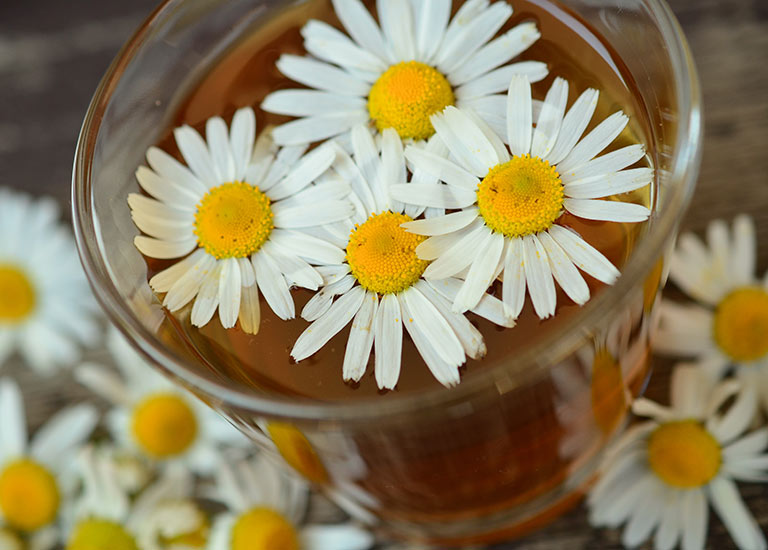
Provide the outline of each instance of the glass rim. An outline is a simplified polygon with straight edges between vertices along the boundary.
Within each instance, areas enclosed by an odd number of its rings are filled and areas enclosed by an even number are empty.
[[[664,213],[655,218],[648,232],[634,250],[616,283],[603,289],[567,322],[513,358],[499,363],[469,377],[452,389],[440,387],[412,394],[390,396],[371,407],[376,397],[352,402],[325,402],[309,399],[256,393],[230,387],[195,372],[144,326],[128,307],[111,278],[98,244],[92,201],[91,165],[101,122],[122,74],[154,27],[162,21],[163,15],[186,0],[164,0],[147,18],[120,50],[98,85],[83,121],[76,148],[72,179],[72,214],[76,244],[87,277],[97,299],[112,322],[145,357],[185,383],[224,403],[266,416],[311,421],[364,421],[459,404],[499,381],[499,372],[514,372],[513,386],[540,374],[562,354],[558,349],[575,348],[585,335],[574,327],[600,327],[604,309],[621,305],[631,292],[648,274],[648,265],[659,257],[670,234],[674,232],[691,197],[701,155],[701,95],[696,70],[688,45],[677,20],[665,0],[642,0],[655,18],[672,64],[677,103],[683,116],[678,121],[675,152],[668,178],[682,183],[670,191]],[[505,381],[505,391],[512,387]]]

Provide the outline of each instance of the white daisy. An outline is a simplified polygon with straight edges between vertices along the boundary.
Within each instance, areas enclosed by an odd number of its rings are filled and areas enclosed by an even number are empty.
[[[351,183],[356,211],[349,221],[328,229],[346,250],[345,261],[323,269],[325,287],[308,302],[302,312],[302,318],[313,322],[298,339],[291,353],[297,362],[315,353],[348,324],[352,324],[343,365],[343,379],[359,381],[366,369],[371,351],[375,345],[375,376],[379,388],[393,389],[397,383],[400,371],[403,327],[408,331],[425,362],[439,382],[449,387],[460,382],[458,367],[464,363],[466,355],[476,359],[482,357],[486,351],[482,335],[463,315],[452,312],[448,298],[455,289],[457,281],[447,281],[433,286],[420,277],[429,263],[416,257],[415,249],[424,238],[406,231],[399,226],[412,220],[401,202],[389,199],[388,188],[395,182],[406,181],[406,168],[401,142],[394,130],[386,128],[382,135],[380,153],[365,126],[356,126],[351,133],[354,162],[339,148],[335,170]],[[484,293],[479,299],[475,312],[499,324],[512,326],[504,316],[502,302]],[[417,172],[412,179],[429,177]]]
[[[443,279],[467,271],[466,278],[453,303],[453,310],[461,313],[475,306],[499,273],[503,271],[503,300],[508,315],[515,319],[522,310],[527,286],[536,314],[543,319],[554,314],[556,306],[555,280],[576,304],[585,304],[591,293],[577,267],[604,283],[612,284],[620,273],[604,256],[574,232],[556,222],[565,211],[584,219],[620,222],[639,222],[647,219],[650,211],[641,205],[618,201],[593,199],[620,194],[647,186],[654,177],[650,167],[622,170],[644,157],[644,146],[635,144],[593,159],[622,132],[630,119],[620,111],[610,116],[579,141],[595,110],[599,92],[591,89],[582,94],[567,113],[568,82],[556,78],[534,123],[530,83],[525,76],[513,76],[508,91],[506,145],[488,126],[472,112],[449,107],[431,118],[438,134],[452,155],[452,160],[411,146],[404,153],[414,168],[439,177],[446,185],[394,185],[390,189],[393,198],[412,204],[462,210],[438,219],[411,222],[404,225],[410,232],[432,236],[416,250],[420,258],[433,261],[423,274],[426,279]]]
[[[180,466],[166,469],[158,480],[148,487],[133,501],[119,485],[116,465],[109,456],[92,447],[81,450],[78,461],[82,479],[83,490],[70,515],[65,519],[65,532],[66,550],[90,550],[94,548],[108,548],[112,550],[185,550],[204,547],[208,528],[208,519],[191,498],[193,483],[190,473]],[[179,543],[187,539],[191,544]]]
[[[60,411],[49,419],[32,438],[28,438],[25,412],[20,389],[14,381],[7,379],[0,380],[0,493],[0,523],[22,532],[31,534],[30,546],[35,548],[46,547],[41,541],[50,539],[51,533],[56,531],[54,524],[64,503],[74,490],[76,481],[71,464],[78,448],[90,435],[98,420],[98,416],[94,407],[81,404]]]
[[[731,232],[723,221],[712,221],[707,230],[707,245],[690,233],[682,234],[670,261],[670,278],[699,304],[679,304],[666,300],[662,301],[660,325],[654,337],[654,349],[660,353],[695,358],[697,363],[718,377],[723,375],[729,367],[735,366],[737,374],[748,386],[758,389],[764,409],[768,412],[768,272],[761,280],[756,277],[756,243],[754,223],[750,216],[737,216]]]
[[[735,481],[768,481],[768,454],[762,454],[768,444],[768,429],[764,428],[742,437],[756,412],[756,394],[733,378],[718,385],[703,369],[683,364],[673,371],[670,389],[671,407],[665,407],[644,399],[638,399],[633,405],[633,412],[653,419],[632,427],[610,452],[601,477],[588,498],[593,525],[616,527],[626,522],[622,543],[629,547],[637,546],[653,534],[655,549],[671,549],[679,543],[684,549],[704,549],[708,522],[708,501],[720,517],[739,548],[752,550],[767,548],[764,536],[739,495]],[[723,412],[726,403],[732,404]]]
[[[217,447],[224,445],[243,447],[249,446],[248,440],[224,419],[185,390],[171,382],[149,365],[114,328],[108,336],[107,345],[119,370],[118,374],[102,365],[87,363],[75,368],[75,378],[114,405],[105,418],[113,440],[124,448],[137,451],[147,458],[164,463],[183,463],[196,472],[207,474],[215,466]]]
[[[311,19],[302,29],[305,48],[314,58],[284,54],[277,62],[278,70],[309,89],[278,90],[267,96],[261,107],[266,111],[300,118],[276,128],[274,136],[278,143],[290,145],[318,141],[345,133],[356,125],[372,121],[379,131],[393,127],[403,139],[423,140],[435,133],[428,117],[449,105],[472,108],[491,124],[498,123],[505,110],[503,94],[512,74],[525,74],[534,82],[547,76],[547,65],[533,60],[507,64],[541,37],[535,23],[526,21],[493,39],[512,14],[512,7],[505,1],[467,0],[451,20],[452,0],[377,0],[378,24],[360,0],[332,0],[335,12],[349,36],[325,23]]]
[[[75,246],[69,231],[57,223],[60,215],[58,205],[50,198],[35,199],[0,187],[0,367],[13,351],[17,350],[30,366],[42,372],[50,372],[58,366],[74,364],[80,357],[80,346],[94,344],[99,332],[95,316],[97,309],[80,264]]]
[[[259,290],[276,314],[283,319],[294,318],[294,304],[289,289],[291,284],[315,290],[323,280],[311,264],[338,264],[344,253],[330,244],[299,230],[311,230],[316,226],[349,218],[353,208],[346,199],[348,185],[327,171],[336,158],[333,147],[321,146],[306,154],[306,146],[275,148],[268,132],[264,132],[255,144],[255,116],[252,108],[242,108],[235,113],[229,133],[223,119],[216,117],[207,120],[206,141],[188,125],[174,131],[176,142],[188,168],[160,149],[151,146],[146,155],[150,168],[140,166],[135,175],[143,190],[154,198],[132,193],[128,199],[135,225],[146,234],[135,237],[135,245],[147,257],[161,259],[185,258],[151,278],[150,284],[157,293],[167,293],[162,304],[174,313],[194,299],[190,318],[193,325],[202,326],[209,323],[217,309],[224,328],[232,328],[239,319],[241,328],[248,333],[257,333],[260,320]]]
[[[298,526],[306,507],[307,488],[305,484],[293,476],[288,476],[265,457],[260,456],[249,461],[231,462],[223,460],[217,469],[216,490],[219,500],[227,506],[228,510],[214,519],[207,550],[271,550],[275,548],[290,550],[362,550],[370,548],[374,541],[370,533],[351,524]]]

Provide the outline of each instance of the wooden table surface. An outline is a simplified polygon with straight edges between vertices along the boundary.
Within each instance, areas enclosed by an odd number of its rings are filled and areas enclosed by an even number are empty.
[[[38,194],[52,195],[60,201],[68,218],[71,166],[78,130],[93,91],[115,53],[155,4],[157,0],[0,0],[0,184]],[[669,0],[686,33],[699,69],[704,93],[706,132],[699,185],[683,227],[701,231],[709,220],[718,217],[728,219],[745,210],[756,216],[761,247],[759,269],[768,269],[768,71],[765,61],[768,50],[768,0]],[[620,549],[618,531],[590,529],[583,509],[577,509],[531,537],[498,548],[521,550],[562,548],[573,549]],[[64,376],[41,382],[16,366],[7,371],[19,378],[31,403],[31,421],[36,425],[65,401],[86,395]],[[768,485],[742,485],[742,492],[764,529],[768,531]],[[719,550],[734,547],[721,523],[713,517],[708,548]]]

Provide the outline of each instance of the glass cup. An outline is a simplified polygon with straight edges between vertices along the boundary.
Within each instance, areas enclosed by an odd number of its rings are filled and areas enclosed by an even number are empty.
[[[601,291],[569,321],[503,362],[467,378],[458,388],[365,403],[323,403],[258,392],[223,377],[207,367],[180,338],[147,285],[147,265],[131,242],[137,233],[126,202],[127,193],[138,190],[133,175],[146,150],[171,123],[184,86],[207,72],[221,54],[286,3],[278,0],[167,0],[151,15],[119,53],[99,85],[86,116],[77,147],[73,177],[74,224],[81,257],[95,293],[112,320],[148,360],[203,399],[263,446],[277,453],[355,517],[398,539],[451,546],[513,538],[550,520],[576,502],[594,473],[601,451],[623,424],[631,397],[640,393],[649,373],[649,336],[664,275],[664,260],[691,195],[699,164],[701,132],[700,90],[689,50],[673,14],[662,0],[569,0],[565,3],[611,43],[637,84],[650,122],[649,134],[658,176],[654,192],[654,212],[616,284]]]

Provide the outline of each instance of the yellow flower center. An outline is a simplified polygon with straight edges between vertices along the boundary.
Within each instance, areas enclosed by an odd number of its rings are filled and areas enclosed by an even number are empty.
[[[36,303],[36,295],[34,287],[25,273],[16,266],[9,264],[0,263],[0,323],[17,323],[23,321],[34,310]]]
[[[149,455],[155,458],[166,458],[178,455],[187,450],[196,439],[198,430],[197,419],[189,404],[180,396],[170,393],[158,393],[150,396],[138,403],[134,409],[132,417],[132,432],[139,446]]]
[[[564,196],[563,185],[557,170],[546,161],[527,155],[513,158],[509,161],[492,168],[480,184],[477,191],[478,210],[489,228],[510,238],[514,238],[537,233],[548,229],[562,213]]]
[[[763,358],[768,352],[768,292],[760,288],[754,287],[744,287],[736,290],[727,295],[717,307],[714,319],[714,339],[720,347],[728,356],[737,361],[752,361]]]
[[[362,224],[358,225],[352,232],[346,250],[346,258],[352,274],[365,289],[380,294],[396,293],[405,290],[418,281],[429,263],[418,258],[414,249],[427,237],[408,232],[399,225],[413,220],[408,216],[387,211],[380,214],[373,215]]]
[[[57,483],[53,475],[43,466],[29,459],[24,458],[9,463],[0,473],[0,508],[6,523],[12,527],[26,531],[33,531],[49,524],[55,519],[59,507],[60,497]]]
[[[368,107],[370,115],[380,132],[389,127],[395,129],[401,138],[421,140],[429,138],[435,132],[430,120],[430,116],[453,104],[455,99],[451,86],[444,76],[432,67],[416,61],[408,61],[393,65],[381,75],[372,87],[369,94]]]
[[[671,421],[661,425],[650,435],[648,446],[648,455],[651,468],[664,482],[671,486],[684,489],[697,488],[706,484],[718,473],[721,463],[721,449],[714,437],[695,420]]]
[[[628,409],[628,404],[625,393],[621,365],[605,348],[597,350],[594,358],[592,367],[591,400],[593,417],[599,429],[605,434],[610,434],[624,417]]]
[[[267,425],[267,430],[274,444],[287,463],[311,482],[321,484],[328,480],[328,476],[324,466],[318,457],[312,445],[303,433],[291,424],[279,422],[272,422]]]
[[[270,199],[255,186],[241,182],[233,182],[220,185],[210,190],[198,204],[195,216],[194,233],[197,237],[199,245],[217,259],[247,257],[257,251],[269,237],[274,226]]]
[[[295,529],[291,523],[280,514],[273,510],[267,508],[259,507],[251,510],[241,515],[233,527],[231,542],[231,550],[299,550],[299,540]]]
[[[82,521],[78,523],[67,545],[65,550],[140,550],[135,540],[121,525],[111,521],[93,518]]]

